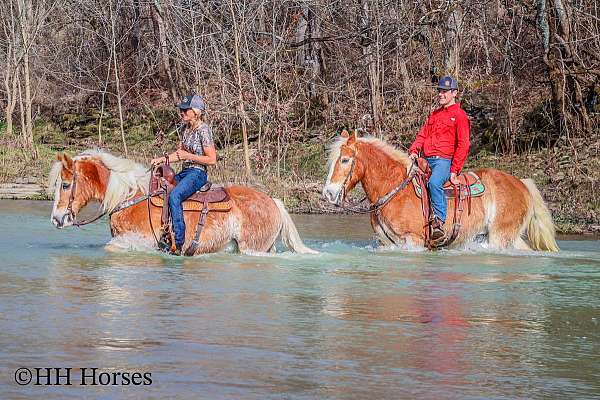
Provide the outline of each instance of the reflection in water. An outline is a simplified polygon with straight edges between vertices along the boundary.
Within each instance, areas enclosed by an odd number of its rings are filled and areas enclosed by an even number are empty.
[[[559,255],[511,252],[499,254],[482,251],[419,253],[374,249],[369,226],[362,218],[297,216],[298,228],[309,244],[323,252],[316,256],[301,256],[285,252],[274,255],[245,256],[220,254],[190,258],[165,256],[132,239],[116,241],[128,251],[106,251],[104,246],[111,238],[102,223],[83,230],[56,230],[47,222],[47,212],[1,208],[0,212],[6,225],[0,247],[4,259],[0,271],[0,354],[7,372],[22,366],[46,366],[97,367],[112,371],[151,371],[155,384],[145,388],[56,388],[20,387],[2,380],[0,398],[141,398],[337,398],[591,398],[600,392],[599,328],[600,253],[597,242],[562,242]]]

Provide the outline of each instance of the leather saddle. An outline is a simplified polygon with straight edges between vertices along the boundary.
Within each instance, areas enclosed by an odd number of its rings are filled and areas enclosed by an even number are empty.
[[[176,184],[175,179],[175,172],[169,165],[163,164],[155,168],[154,172],[151,176],[149,192],[158,195],[152,197],[153,205],[161,207],[164,201],[165,193],[173,189]],[[184,210],[189,209],[195,209],[197,208],[185,203],[196,202],[204,204],[220,203],[229,201],[229,195],[223,186],[214,184],[208,182],[184,202]]]
[[[457,177],[460,183],[460,198],[475,197],[479,197],[483,195],[485,191],[485,186],[478,175],[471,171],[459,174]],[[422,176],[425,184],[428,182],[431,175],[431,168],[425,158],[418,158],[417,161],[419,172]],[[443,186],[447,199],[452,199],[456,197],[457,191],[454,186],[449,180]],[[416,194],[420,199],[423,193],[423,189],[418,179],[413,179],[413,186]]]
[[[183,211],[200,211],[195,234],[193,239],[183,254],[190,256],[195,254],[200,242],[200,236],[204,228],[209,212],[213,211],[226,212],[231,210],[231,204],[229,195],[225,189],[221,186],[213,185],[209,182],[198,191],[183,202]],[[172,235],[170,211],[168,205],[169,196],[171,192],[176,185],[174,170],[167,164],[163,164],[156,167],[151,175],[149,187],[149,196],[151,204],[157,207],[162,207],[161,224],[161,238],[158,242],[160,248],[164,250],[168,250],[172,253],[176,252]]]
[[[432,171],[426,159],[418,157],[417,162],[418,169],[414,175],[413,184],[417,197],[421,199],[421,203],[424,222],[424,234],[426,246],[431,249],[448,246],[454,242],[459,234],[461,226],[461,220],[463,209],[463,200],[467,203],[468,214],[470,215],[471,211],[471,198],[482,196],[485,191],[485,187],[481,181],[480,177],[473,172],[463,173],[458,176],[459,184],[455,185],[449,181],[445,183],[443,187],[449,202],[454,200],[454,211],[452,229],[450,233],[437,238],[435,236],[438,220],[434,216],[427,187]]]

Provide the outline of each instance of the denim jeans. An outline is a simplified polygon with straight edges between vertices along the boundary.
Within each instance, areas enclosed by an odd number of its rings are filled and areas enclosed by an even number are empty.
[[[436,216],[445,222],[447,214],[447,199],[442,186],[449,180],[450,174],[451,160],[443,158],[434,158],[428,157],[426,158],[431,168],[432,174],[428,183],[428,187],[430,195],[433,210]]]
[[[176,247],[181,249],[185,241],[185,232],[186,228],[183,216],[183,207],[181,203],[201,188],[207,181],[207,175],[205,171],[195,168],[186,168],[174,177],[177,184],[170,194],[169,199],[169,204],[172,220]]]

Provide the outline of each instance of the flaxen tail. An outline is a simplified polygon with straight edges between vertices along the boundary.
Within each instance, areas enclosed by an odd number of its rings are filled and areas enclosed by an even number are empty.
[[[527,234],[533,250],[560,251],[555,239],[555,227],[550,213],[537,187],[532,179],[521,179],[526,186],[531,196],[531,215],[528,226]]]
[[[281,235],[283,243],[294,252],[306,254],[317,254],[319,253],[305,246],[300,237],[295,226],[295,225],[281,200],[273,198],[273,199],[279,210],[282,221]]]

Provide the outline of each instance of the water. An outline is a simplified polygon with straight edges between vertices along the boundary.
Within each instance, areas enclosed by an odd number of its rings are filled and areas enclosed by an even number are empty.
[[[208,255],[188,259],[159,255],[134,238],[114,242],[115,246],[135,248],[131,251],[107,252],[103,246],[111,239],[105,221],[80,229],[56,230],[49,222],[50,203],[0,201],[1,234],[0,239],[0,399],[40,398],[55,399],[99,398],[242,399],[381,399],[600,398],[600,242],[596,240],[560,240],[561,254],[514,252],[494,253],[481,249],[428,253],[375,249],[369,224],[363,217],[294,216],[306,244],[323,252],[315,257],[282,252],[273,256]],[[71,367],[71,386],[18,386],[13,379],[19,367]],[[150,373],[151,385],[80,386],[81,368],[98,368],[98,372]]]

